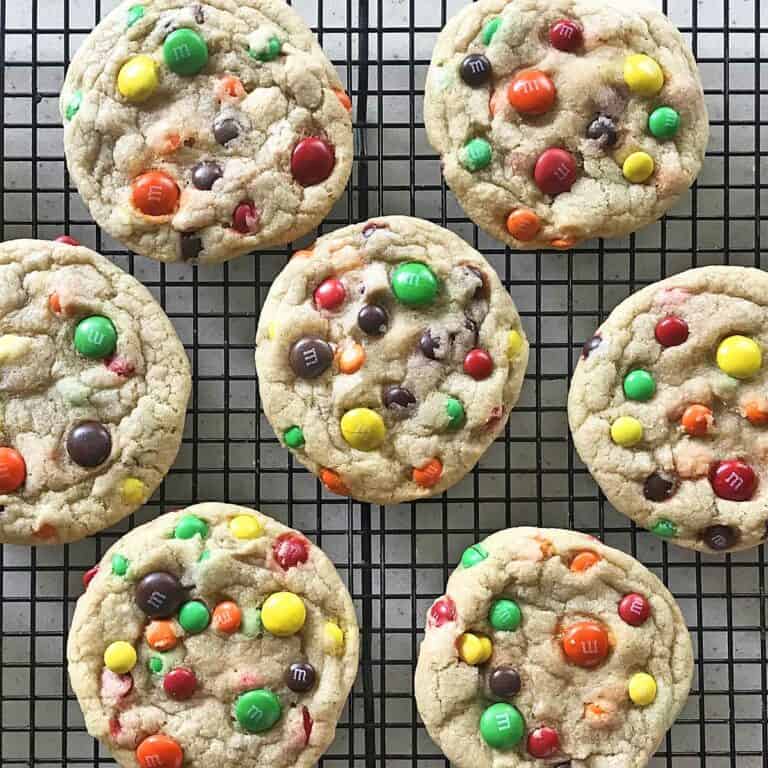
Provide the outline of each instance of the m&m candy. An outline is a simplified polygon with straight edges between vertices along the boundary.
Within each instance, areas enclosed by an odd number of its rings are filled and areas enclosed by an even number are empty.
[[[638,401],[646,401],[652,398],[656,390],[656,384],[652,374],[645,370],[641,369],[636,369],[629,372],[625,377],[623,383],[623,389],[625,394],[628,399]]]
[[[621,416],[613,422],[610,428],[611,439],[614,443],[623,447],[631,447],[642,441],[644,431],[641,423],[637,418],[626,416]]]
[[[576,180],[577,172],[576,161],[572,154],[561,148],[552,148],[544,151],[537,160],[534,169],[534,178],[537,185],[544,194],[555,196],[570,191]]]
[[[476,544],[466,549],[462,554],[461,563],[462,567],[469,568],[479,563],[488,558],[488,553],[482,545]]]
[[[210,622],[210,613],[205,603],[199,600],[193,600],[183,604],[179,610],[178,621],[182,628],[189,634],[197,634],[205,630],[208,626]]]
[[[511,212],[506,221],[506,226],[508,233],[521,242],[527,242],[535,239],[541,228],[541,221],[538,215],[532,210],[522,208]]]
[[[259,689],[244,693],[238,698],[235,704],[235,716],[242,729],[252,733],[258,733],[268,730],[274,726],[281,717],[282,709],[279,698],[272,691],[265,689]]]
[[[661,106],[656,109],[650,114],[648,122],[648,127],[651,134],[658,139],[669,139],[674,137],[677,133],[680,127],[680,114],[675,110],[667,106]]]
[[[110,644],[104,652],[104,665],[111,671],[117,674],[125,674],[131,671],[137,663],[137,654],[135,648],[129,643],[125,641],[117,641]]]
[[[422,487],[429,488],[433,487],[438,484],[442,476],[443,470],[443,464],[438,458],[432,458],[420,467],[413,468],[412,477],[414,482]]]
[[[398,417],[406,416],[416,403],[416,398],[410,390],[398,385],[393,385],[385,388],[382,395],[382,399],[385,406],[392,414]]]
[[[313,296],[317,308],[329,311],[335,310],[344,303],[346,296],[346,290],[343,283],[338,278],[332,277],[324,280],[315,290]]]
[[[730,549],[736,545],[740,538],[739,531],[731,526],[719,524],[706,527],[701,534],[701,538],[709,548],[718,551],[724,551]]]
[[[149,646],[155,650],[162,652],[168,651],[174,648],[178,643],[178,639],[175,633],[173,622],[168,620],[153,620],[147,626],[145,633],[145,638]]]
[[[185,700],[190,698],[194,693],[197,686],[197,680],[193,671],[185,668],[176,668],[166,674],[163,680],[163,687],[165,692],[172,698],[178,700]]]
[[[212,124],[212,132],[217,143],[223,146],[227,145],[239,136],[241,131],[239,123],[234,118],[223,115],[218,115],[214,120]]]
[[[651,612],[650,602],[643,596],[636,593],[632,593],[623,597],[619,604],[618,611],[619,615],[624,622],[635,627],[643,625],[649,617]]]
[[[686,433],[692,436],[704,436],[711,428],[714,420],[711,409],[706,406],[699,404],[694,404],[687,407],[682,415],[681,424]]]
[[[305,538],[294,533],[283,533],[278,536],[273,545],[273,554],[277,562],[284,571],[304,563],[309,559],[310,551],[310,547],[309,543]]]
[[[644,496],[648,501],[661,502],[668,500],[673,495],[677,487],[675,481],[664,476],[658,473],[654,473],[644,480],[643,491]]]
[[[626,179],[632,183],[639,184],[644,182],[651,177],[655,169],[655,164],[653,159],[647,152],[634,152],[627,157],[624,162],[622,168],[623,174]]]
[[[588,551],[579,552],[572,560],[569,566],[570,571],[577,573],[583,573],[596,565],[602,558],[597,553],[587,550]]]
[[[93,421],[86,421],[78,424],[72,428],[67,436],[66,443],[67,452],[71,460],[80,466],[87,468],[97,467],[109,458],[112,448],[112,439],[109,430],[99,422]]]
[[[389,321],[388,314],[385,308],[376,304],[366,304],[359,310],[357,318],[358,327],[366,334],[372,336],[381,336],[386,333]]]
[[[515,601],[508,599],[499,599],[492,603],[488,618],[489,622],[493,628],[499,631],[514,631],[520,626],[522,619],[522,613],[520,607]]]
[[[583,44],[583,31],[581,26],[575,21],[568,19],[562,19],[555,22],[551,27],[549,33],[549,39],[552,46],[557,49],[566,52],[572,52],[578,50]]]
[[[233,213],[232,228],[243,235],[258,233],[261,223],[261,214],[252,201],[245,201],[238,204]]]
[[[239,629],[242,619],[242,613],[237,604],[231,601],[225,601],[216,605],[213,612],[211,623],[214,629],[224,634],[233,634]]]
[[[285,678],[287,687],[294,692],[305,692],[311,690],[315,684],[316,674],[314,667],[308,663],[292,663],[286,673]]]
[[[344,414],[340,423],[341,433],[346,442],[355,449],[368,452],[377,448],[384,442],[387,432],[383,419],[379,414],[369,408],[354,408]]]
[[[455,603],[449,596],[445,596],[434,602],[430,609],[428,619],[430,626],[439,628],[445,624],[455,621],[457,617],[457,612]]]
[[[562,637],[562,644],[563,650],[568,660],[577,666],[585,668],[592,668],[598,666],[607,658],[610,648],[609,637],[606,629],[600,624],[591,620],[585,620],[574,623],[567,627]]]
[[[673,522],[666,519],[659,519],[650,529],[652,533],[662,538],[675,538],[678,534],[678,528]]]
[[[466,143],[460,153],[460,160],[463,166],[471,172],[481,170],[489,166],[492,160],[492,149],[490,144],[487,140],[480,138],[475,138]]]
[[[130,564],[127,558],[120,554],[114,554],[111,559],[111,570],[114,575],[119,576],[124,576],[126,575]]]
[[[439,290],[439,282],[437,277],[428,266],[420,262],[406,262],[397,266],[393,271],[391,277],[392,290],[396,298],[404,305],[417,307],[431,304],[437,297]]]
[[[687,323],[681,318],[674,316],[668,316],[659,320],[655,327],[655,336],[657,341],[664,347],[672,347],[681,345],[687,340],[689,333],[689,328]]]
[[[526,70],[517,74],[508,87],[507,97],[510,104],[520,113],[534,115],[542,115],[549,111],[553,106],[556,96],[556,88],[550,77],[541,70]]]
[[[60,235],[55,238],[54,242],[56,242],[76,247],[81,245],[80,241],[73,237],[69,235]]]
[[[275,35],[270,35],[263,44],[256,48],[249,48],[249,55],[253,58],[259,61],[266,62],[273,61],[279,56],[282,49],[282,41]]]
[[[634,54],[627,57],[624,64],[624,80],[632,92],[641,96],[650,97],[656,95],[662,88],[664,84],[664,76],[660,66],[655,60],[645,54]]]
[[[452,430],[460,429],[464,425],[466,418],[464,407],[460,400],[453,398],[448,398],[445,405],[446,411],[449,421],[448,428]]]
[[[300,185],[305,187],[319,184],[327,179],[331,174],[335,165],[335,154],[334,147],[325,139],[318,137],[308,137],[301,140],[294,149],[291,158],[291,171],[294,178]]]
[[[345,648],[345,637],[344,632],[336,622],[332,621],[326,621],[323,627],[323,647],[325,652],[333,656],[341,656]]]
[[[657,693],[657,684],[655,679],[650,675],[646,673],[636,673],[629,679],[628,690],[629,696],[632,702],[637,706],[645,707],[651,704],[655,701]]]
[[[83,96],[82,91],[76,89],[73,93],[65,109],[65,117],[68,122],[74,119],[82,104]]]
[[[146,216],[159,217],[171,215],[176,211],[180,196],[180,190],[175,180],[169,175],[163,171],[154,170],[143,173],[132,182],[132,201],[134,206]]]
[[[522,682],[519,673],[514,668],[507,666],[501,666],[493,669],[489,677],[489,688],[494,695],[500,698],[509,698],[516,695],[521,690]]]
[[[159,84],[158,68],[153,58],[147,55],[141,54],[133,57],[124,63],[118,74],[117,82],[118,92],[130,102],[139,103],[145,101],[155,92]]]
[[[493,646],[491,641],[488,637],[482,636],[467,632],[460,636],[457,642],[457,647],[459,655],[462,661],[472,666],[477,666],[484,663],[491,657],[493,650]]]
[[[709,477],[711,485],[716,495],[723,499],[742,502],[750,500],[756,491],[758,483],[754,469],[741,459],[721,461],[712,467]]]
[[[357,343],[352,343],[342,349],[337,356],[338,367],[341,372],[347,374],[352,374],[359,370],[364,364],[366,357],[365,350],[363,346]]]
[[[196,189],[207,191],[211,189],[217,180],[223,177],[223,170],[219,163],[211,161],[203,161],[194,166],[191,173],[192,182]]]
[[[145,614],[153,618],[167,618],[177,611],[183,600],[186,593],[179,581],[174,575],[166,572],[153,572],[143,577],[136,587],[135,592],[135,599],[138,606]]]
[[[306,620],[306,610],[303,600],[296,594],[289,592],[278,592],[270,595],[264,603],[261,610],[261,617],[264,627],[272,634],[279,637],[286,637],[294,635],[302,629]]]
[[[109,318],[99,315],[92,315],[80,321],[75,329],[74,338],[74,347],[79,354],[92,359],[106,358],[114,353],[117,343],[117,332],[113,323]]]
[[[322,339],[315,337],[304,337],[293,344],[289,353],[289,359],[290,365],[295,374],[301,378],[308,379],[318,378],[333,362],[333,351],[328,343]]]
[[[305,438],[303,432],[299,426],[294,425],[283,433],[283,440],[287,446],[294,449],[299,448],[305,444]]]
[[[517,708],[505,702],[501,702],[492,705],[483,711],[480,721],[480,732],[483,739],[489,746],[500,751],[504,751],[514,748],[522,741],[525,730],[525,720]]]
[[[92,581],[99,572],[99,566],[97,565],[92,567],[85,572],[82,577],[82,582],[85,589],[87,589]]]
[[[173,72],[182,76],[192,76],[200,72],[207,64],[209,55],[207,43],[203,37],[193,29],[179,28],[172,32],[165,40],[163,46],[163,55],[166,66]]]
[[[26,477],[26,464],[21,454],[13,448],[5,447],[0,447],[0,492],[5,493],[11,493],[17,490],[24,484]]]
[[[485,23],[483,27],[481,37],[483,44],[489,46],[496,34],[502,25],[502,21],[501,17],[496,17]]]
[[[559,736],[556,730],[550,727],[539,727],[530,731],[528,735],[527,745],[527,749],[530,755],[536,758],[543,759],[549,758],[556,754],[560,748],[560,741]]]
[[[181,539],[190,539],[196,536],[204,538],[208,537],[209,528],[208,524],[201,518],[195,515],[183,515],[179,520],[174,530],[174,538]]]
[[[717,366],[728,375],[738,379],[748,379],[755,375],[762,367],[762,352],[760,347],[753,339],[740,335],[734,335],[726,338],[719,344],[716,355]]]
[[[181,768],[184,758],[183,750],[176,741],[162,734],[157,734],[145,738],[136,749],[136,758],[141,768]]]
[[[229,527],[231,533],[236,539],[243,540],[248,540],[258,538],[263,534],[263,527],[258,519],[255,515],[245,514],[236,516],[230,520]]]
[[[464,372],[474,379],[478,381],[486,379],[492,374],[494,366],[492,357],[485,349],[476,348],[469,351],[464,359],[463,366]]]
[[[492,71],[491,64],[487,57],[481,54],[472,54],[464,58],[460,66],[460,75],[463,81],[468,85],[472,87],[477,87],[483,85],[491,79]]]

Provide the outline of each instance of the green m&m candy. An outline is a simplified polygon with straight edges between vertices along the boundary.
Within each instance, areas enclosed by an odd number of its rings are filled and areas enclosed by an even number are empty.
[[[439,282],[436,276],[429,267],[419,262],[406,262],[398,266],[392,273],[391,282],[393,293],[400,302],[408,306],[422,306],[432,303],[435,299],[439,290]]]
[[[79,110],[82,103],[83,96],[81,91],[77,90],[72,95],[65,109],[65,116],[67,121],[71,121],[75,116]]]
[[[460,160],[464,168],[472,172],[484,169],[492,162],[492,150],[489,142],[481,138],[476,138],[469,141],[463,148],[460,153]]]
[[[200,72],[208,62],[208,46],[203,37],[197,31],[187,28],[180,28],[168,35],[163,45],[163,52],[164,60],[169,69],[175,73],[184,76],[192,76]]]
[[[518,604],[514,601],[509,599],[498,599],[492,604],[489,614],[489,621],[493,628],[500,631],[515,631],[519,626],[522,619],[522,614]]]
[[[264,44],[256,49],[252,48],[249,49],[249,55],[253,58],[259,61],[266,62],[273,61],[279,56],[282,49],[282,41],[276,36],[272,35],[266,40]]]
[[[145,7],[139,3],[130,7],[127,14],[126,23],[127,28],[131,27],[144,17],[145,13]]]
[[[674,137],[678,132],[680,125],[680,114],[675,110],[665,105],[654,110],[649,117],[648,126],[650,133],[655,137],[659,139],[669,139]]]
[[[463,554],[461,560],[461,565],[465,568],[470,568],[488,558],[488,553],[481,545],[477,544],[466,549]]]
[[[636,369],[629,372],[624,379],[623,387],[626,397],[631,400],[640,401],[646,401],[652,398],[656,390],[656,386],[655,381],[651,373],[642,369]]]
[[[494,749],[502,751],[508,750],[519,744],[523,737],[525,730],[525,722],[523,717],[516,707],[510,704],[501,702],[488,707],[483,713],[480,720],[480,733],[485,742]]]
[[[281,717],[282,711],[280,701],[276,694],[266,689],[259,689],[244,693],[237,700],[235,706],[235,715],[238,722],[246,731],[253,733],[262,732],[271,729]]]
[[[174,531],[174,538],[181,539],[190,539],[197,535],[201,536],[202,539],[208,537],[208,524],[200,518],[194,515],[184,515],[178,522]]]
[[[158,656],[151,656],[148,662],[148,667],[150,671],[154,674],[160,674],[163,670],[165,665],[162,658]]]
[[[178,619],[179,623],[185,631],[191,634],[196,634],[205,630],[210,622],[210,613],[205,604],[197,600],[193,600],[182,605],[180,609]]]
[[[247,607],[243,612],[240,631],[248,637],[256,637],[263,634],[263,624],[261,618],[261,609],[251,607]]]
[[[662,538],[672,538],[677,536],[678,530],[676,525],[672,522],[666,519],[660,519],[651,527],[650,531],[654,534]]]
[[[286,445],[291,448],[299,448],[304,445],[305,441],[304,435],[302,429],[298,426],[292,426],[283,433],[283,438]]]
[[[114,554],[111,559],[111,567],[113,575],[123,576],[127,573],[129,565],[129,560],[120,554]]]
[[[449,421],[448,427],[452,430],[458,429],[462,427],[465,421],[465,411],[461,402],[455,398],[449,398],[446,402],[446,411]]]
[[[482,41],[485,46],[489,45],[501,26],[502,22],[501,17],[496,17],[487,22],[482,29]]]
[[[86,357],[95,359],[108,357],[114,353],[117,341],[117,332],[111,320],[101,315],[93,315],[80,321],[76,327],[74,335],[74,345],[77,352]]]

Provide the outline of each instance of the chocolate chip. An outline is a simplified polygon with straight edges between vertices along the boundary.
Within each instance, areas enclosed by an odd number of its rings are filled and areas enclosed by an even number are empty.
[[[184,588],[175,576],[166,572],[154,572],[145,576],[137,585],[135,591],[135,599],[138,606],[146,615],[155,618],[167,618],[174,614],[186,597]]]
[[[101,465],[111,454],[112,441],[110,433],[99,421],[85,421],[75,426],[68,434],[66,444],[67,451],[71,459],[80,466],[91,468]]]
[[[583,359],[587,359],[591,353],[599,347],[602,342],[602,337],[596,334],[585,342],[582,348],[582,355]]]
[[[430,329],[428,329],[423,332],[419,342],[419,346],[422,353],[428,358],[434,360],[438,359],[439,352],[441,349],[441,342],[439,336],[433,336]]]
[[[218,163],[211,161],[203,161],[194,166],[192,170],[192,181],[194,186],[200,190],[210,190],[215,182],[223,176],[223,171],[221,167]]]
[[[480,269],[472,265],[464,265],[464,268],[479,279],[481,284],[476,289],[473,296],[474,300],[486,299],[489,295],[489,291],[486,277]]]
[[[181,233],[180,238],[180,251],[181,259],[185,261],[195,260],[203,249],[202,239],[196,233]]]
[[[407,415],[407,411],[413,407],[416,403],[416,397],[407,389],[398,385],[393,385],[385,388],[383,394],[383,399],[384,405],[396,415],[401,416]]]
[[[730,526],[724,525],[714,525],[708,527],[701,532],[701,537],[709,548],[718,551],[722,551],[730,549],[737,544],[740,538],[740,532],[736,529]]]
[[[655,502],[662,502],[668,499],[676,492],[676,481],[664,477],[658,473],[654,473],[647,478],[644,483],[643,490],[644,496],[647,500]]]
[[[285,679],[287,687],[294,692],[305,692],[311,690],[315,683],[316,675],[314,668],[309,663],[292,663],[286,673]]]
[[[289,354],[289,362],[295,374],[300,378],[311,379],[318,377],[331,365],[333,358],[333,352],[329,344],[324,340],[314,337],[304,337],[293,344]]]
[[[470,346],[475,348],[479,342],[479,328],[476,322],[471,318],[467,316],[465,319],[464,326],[466,330],[470,332],[471,337],[471,341]]]
[[[362,331],[368,335],[375,336],[380,336],[386,334],[388,323],[388,313],[382,306],[375,304],[366,304],[360,310],[358,314],[357,321],[358,325]]]
[[[614,121],[609,117],[605,115],[600,115],[594,119],[587,129],[587,138],[599,141],[605,146],[615,146],[617,139],[617,131]]]
[[[200,4],[196,4],[193,6],[194,20],[199,24],[203,24],[205,21],[205,17],[202,5]]]
[[[521,690],[521,679],[519,674],[514,668],[507,666],[494,668],[489,679],[489,686],[493,694],[501,698],[508,698],[516,695]]]
[[[227,117],[219,116],[214,120],[213,127],[213,131],[215,139],[220,145],[224,145],[238,137],[241,128],[235,119]]]
[[[466,57],[461,64],[460,71],[461,76],[465,83],[473,87],[476,87],[484,84],[491,78],[492,70],[491,64],[486,56],[479,54],[473,54]]]

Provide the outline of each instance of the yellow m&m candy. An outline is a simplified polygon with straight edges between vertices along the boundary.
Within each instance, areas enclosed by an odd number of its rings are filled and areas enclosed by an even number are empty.
[[[123,97],[132,102],[143,102],[153,94],[159,85],[159,79],[157,66],[154,60],[148,55],[141,54],[133,57],[124,63],[119,72],[117,82],[118,90]]]
[[[643,427],[639,420],[633,417],[623,416],[616,419],[611,426],[610,432],[612,441],[618,445],[625,447],[630,447],[640,442],[643,436]]]
[[[295,634],[303,628],[306,620],[306,609],[301,598],[290,592],[279,592],[270,595],[262,606],[261,615],[262,625],[272,634],[279,637],[287,637]]]
[[[124,503],[132,505],[140,504],[145,498],[147,489],[144,483],[138,478],[129,477],[124,480],[120,488],[121,497]]]
[[[516,330],[509,330],[507,338],[507,353],[508,359],[513,360],[519,355],[524,345],[524,341],[520,332]]]
[[[633,93],[648,97],[653,96],[661,90],[664,84],[664,76],[660,66],[655,60],[644,54],[634,54],[627,57],[624,66],[624,78],[627,85]]]
[[[355,408],[344,414],[340,423],[342,435],[348,444],[354,448],[363,451],[371,451],[380,446],[386,437],[386,428],[382,417],[373,410],[366,408]]]
[[[644,152],[635,152],[628,156],[624,162],[622,170],[626,179],[632,183],[640,184],[646,181],[653,173],[655,169],[655,164],[653,158],[648,154]]]
[[[325,623],[323,631],[323,647],[327,654],[334,656],[339,656],[343,653],[344,647],[344,634],[342,629],[335,622],[329,621]]]
[[[472,666],[476,666],[484,663],[491,657],[493,649],[492,642],[488,637],[476,635],[472,633],[465,633],[459,638],[457,646],[460,658],[466,663]]]
[[[263,527],[257,518],[253,515],[238,515],[230,521],[229,525],[230,531],[235,538],[240,539],[251,539],[260,537],[263,533]]]
[[[131,671],[137,663],[137,655],[133,646],[129,643],[125,641],[116,641],[109,645],[104,654],[104,662],[106,667],[111,671],[117,674],[125,674]]]
[[[762,354],[760,346],[752,339],[741,335],[735,335],[725,338],[718,347],[716,358],[718,367],[728,375],[738,379],[746,379],[752,377],[762,368]]]
[[[650,675],[646,673],[636,673],[630,679],[628,689],[630,698],[635,705],[640,706],[648,706],[654,702],[657,694],[657,684],[654,678]]]

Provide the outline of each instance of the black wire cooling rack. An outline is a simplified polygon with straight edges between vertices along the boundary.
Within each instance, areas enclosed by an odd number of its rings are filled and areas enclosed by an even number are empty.
[[[500,528],[516,524],[575,527],[633,554],[660,575],[680,601],[692,634],[697,663],[691,700],[651,765],[750,768],[768,765],[765,549],[722,557],[705,556],[672,548],[633,526],[606,503],[576,456],[568,434],[565,407],[568,379],[582,343],[619,300],[645,284],[695,265],[726,263],[761,266],[768,222],[768,197],[763,180],[768,146],[766,80],[761,70],[768,47],[768,1],[747,0],[656,0],[689,39],[701,66],[712,122],[710,152],[696,189],[661,222],[623,240],[589,242],[571,252],[509,252],[473,227],[442,183],[439,162],[426,140],[422,115],[423,84],[436,34],[465,0],[295,0],[293,4],[315,30],[354,98],[356,164],[347,194],[321,229],[325,231],[378,214],[404,213],[430,219],[460,233],[494,264],[520,309],[533,351],[522,398],[505,431],[472,474],[442,497],[419,503],[381,508],[331,497],[278,443],[260,410],[253,361],[253,341],[260,306],[273,277],[286,262],[290,249],[241,258],[221,267],[165,266],[127,253],[92,224],[65,171],[57,98],[68,59],[97,20],[116,5],[116,0],[0,0],[1,51],[3,239],[71,234],[138,276],[162,302],[185,344],[194,368],[195,383],[182,450],[165,484],[140,513],[107,532],[72,546],[34,549],[6,545],[1,551],[2,645],[0,766],[114,766],[87,733],[66,677],[65,637],[83,573],[122,532],[168,509],[207,499],[248,504],[306,531],[334,559],[353,593],[362,627],[362,669],[336,740],[322,765],[430,768],[447,764],[420,724],[412,697],[412,676],[425,614],[466,545]]]

